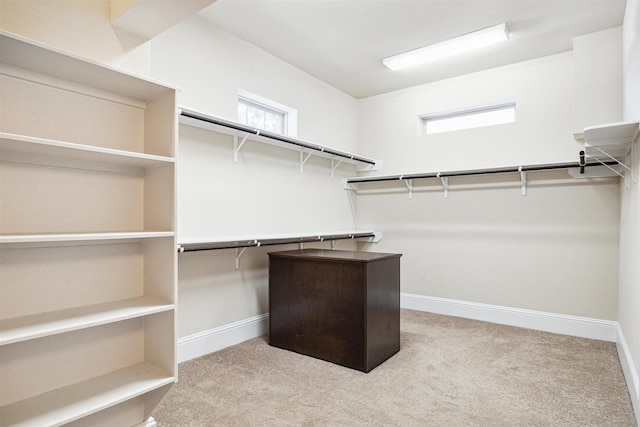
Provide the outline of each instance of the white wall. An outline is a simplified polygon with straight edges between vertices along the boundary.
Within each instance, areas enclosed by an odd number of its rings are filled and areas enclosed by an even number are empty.
[[[640,185],[637,180],[640,175],[640,143],[636,139],[635,144],[636,158],[633,166],[636,182],[632,183],[629,189],[622,187],[620,239],[620,261],[619,304],[618,319],[628,348],[632,366],[631,371],[626,373],[628,383],[637,418],[640,419],[640,255]],[[640,4],[636,1],[627,1],[623,30],[624,108],[624,120],[640,120]]]
[[[585,181],[571,179],[566,172],[529,173],[527,195],[521,197],[519,176],[486,178],[450,179],[449,199],[444,199],[440,183],[415,181],[413,199],[409,199],[402,183],[370,185],[357,196],[359,225],[382,231],[384,240],[372,250],[402,253],[402,292],[609,320],[617,319],[617,276],[619,209],[619,189],[617,179],[608,179],[585,185]],[[383,174],[440,171],[575,161],[581,146],[572,138],[573,62],[570,52],[360,100],[359,108],[360,150],[385,160]],[[417,135],[417,115],[485,104],[515,99],[517,106],[517,123],[435,135]]]
[[[611,81],[620,81],[622,74],[622,57],[621,53],[622,27],[618,27],[580,36],[573,39],[574,76],[575,86],[573,118],[573,132],[578,135],[582,134],[585,127],[597,125],[619,121],[622,116],[622,86],[611,88]]]
[[[110,0],[79,1],[75,0],[1,0],[0,5],[0,28],[29,38],[84,58],[107,64],[139,74],[147,74],[149,70],[149,47],[144,38],[116,29],[110,25]]]
[[[576,161],[580,145],[572,139],[571,118],[573,91],[573,65],[571,53],[565,53],[496,69],[360,100],[359,111],[360,149],[370,155],[384,160],[384,173],[398,173],[491,167],[495,166],[543,163],[551,161]],[[418,115],[502,102],[517,101],[517,123],[474,130],[432,135],[417,135]]]
[[[355,167],[345,164],[338,167],[335,178],[331,178],[329,160],[313,157],[305,164],[303,175],[299,171],[299,153],[249,141],[242,147],[238,164],[233,162],[232,137],[188,126],[181,126],[178,151],[178,240],[202,237],[353,230],[354,222],[348,195],[341,186],[341,178],[356,175]],[[181,88],[180,106],[232,120],[236,119],[236,104],[238,88],[246,90],[298,110],[298,138],[348,151],[354,151],[357,143],[357,105],[354,99],[195,16],[153,39],[151,50],[151,76]],[[267,312],[267,252],[288,249],[292,247],[274,246],[269,248],[249,249],[242,255],[239,271],[234,270],[234,250],[211,251],[179,254],[179,337],[191,335]]]

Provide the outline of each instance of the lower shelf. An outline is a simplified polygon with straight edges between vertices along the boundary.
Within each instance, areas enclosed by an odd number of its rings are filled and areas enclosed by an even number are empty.
[[[117,404],[152,391],[175,381],[175,377],[147,363],[141,363],[105,375],[49,392],[0,408],[0,426],[4,427],[31,426],[58,426],[97,412]]]
[[[141,297],[125,300],[87,306],[16,318],[0,320],[0,346],[18,342],[100,325],[170,310],[174,308],[172,304],[150,297]]]

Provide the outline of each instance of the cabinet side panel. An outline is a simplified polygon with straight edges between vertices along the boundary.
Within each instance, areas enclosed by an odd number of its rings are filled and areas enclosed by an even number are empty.
[[[270,266],[269,298],[270,312],[270,344],[314,357],[357,369],[362,369],[364,361],[364,307],[363,271],[360,264],[345,262],[321,262],[310,260],[272,259]]]
[[[152,231],[171,231],[175,230],[175,169],[172,163],[171,165],[149,169],[145,172],[144,191],[144,229]]]
[[[386,360],[400,350],[400,257],[369,263],[367,267],[367,367],[371,369]]]
[[[138,152],[143,152],[144,124],[144,109],[134,106],[40,83],[7,76],[0,76],[0,86],[2,90],[0,101],[0,131],[18,134],[82,144]]]
[[[148,239],[144,241],[144,295],[154,297],[170,303],[176,303],[177,294],[175,285],[177,274],[177,245],[174,237],[167,237],[163,238]]]
[[[0,250],[0,317],[5,319],[137,297],[142,295],[143,265],[142,243],[127,243],[80,246],[69,246],[38,248],[6,249]]]
[[[144,344],[144,360],[163,370],[171,376],[177,376],[177,371],[176,344],[177,340],[174,327],[175,323],[175,314],[174,310],[149,316],[144,318],[145,339]]]
[[[177,138],[177,107],[176,92],[169,89],[166,93],[147,102],[145,113],[144,131],[145,135],[145,144],[144,148],[146,153],[170,157],[175,157],[175,141]]]
[[[126,321],[4,346],[2,348],[2,363],[0,367],[0,405],[5,405],[43,393],[105,374],[141,362],[143,358],[143,330],[141,318]]]

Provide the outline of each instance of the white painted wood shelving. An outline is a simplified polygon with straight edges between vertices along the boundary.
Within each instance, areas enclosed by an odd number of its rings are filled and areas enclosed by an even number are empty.
[[[0,426],[49,426],[67,424],[94,426],[133,426],[148,421],[149,415],[177,379],[176,313],[175,151],[177,127],[177,89],[64,54],[8,33],[0,33],[0,252]]]
[[[638,121],[631,121],[627,122],[620,122],[588,127],[584,129],[585,153],[586,157],[602,162],[609,160],[617,160],[621,168],[611,169],[614,172],[625,179],[625,184],[628,186],[631,181],[635,182],[637,179],[632,168],[633,160],[637,150],[634,143],[637,139],[640,132],[640,126]]]
[[[372,171],[380,169],[381,161],[336,149],[328,146],[309,142],[253,128],[249,126],[193,110],[182,108],[179,120],[181,124],[196,127],[234,136],[234,161],[237,162],[240,151],[246,141],[250,140],[300,152],[300,172],[303,173],[305,163],[312,155],[330,159],[332,178],[334,170],[343,162],[355,165],[357,171]]]
[[[351,231],[274,234],[268,235],[232,236],[208,238],[186,239],[182,239],[178,245],[178,251],[181,253],[186,252],[212,250],[227,249],[235,249],[235,268],[239,269],[239,261],[246,248],[254,247],[278,245],[291,244],[298,244],[301,246],[306,243],[323,242],[330,242],[332,250],[340,240],[357,240],[361,242],[379,242],[382,237],[382,233],[368,230],[353,230]]]

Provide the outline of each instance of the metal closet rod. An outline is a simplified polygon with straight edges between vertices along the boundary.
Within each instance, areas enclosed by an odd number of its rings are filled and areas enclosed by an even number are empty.
[[[612,166],[620,163],[617,161],[608,161],[604,162],[594,162],[590,163],[578,162],[538,165],[520,166],[460,171],[455,171],[432,173],[424,173],[408,174],[388,176],[380,176],[349,178],[345,182],[349,184],[354,183],[377,182],[388,181],[439,178],[480,175],[510,173],[540,171],[549,170],[577,168],[581,168],[605,165]]]
[[[217,125],[259,136],[297,146],[306,149],[329,154],[341,158],[353,160],[372,165],[377,163],[373,160],[367,159],[362,157],[333,150],[329,148],[308,143],[296,139],[285,137],[280,135],[257,129],[234,122],[225,120],[218,118],[197,113],[193,111],[188,111],[182,110],[180,115],[190,118],[203,121]]]
[[[313,236],[286,238],[278,238],[261,240],[257,239],[253,240],[233,242],[207,243],[198,243],[178,245],[178,252],[186,252],[212,250],[227,249],[234,249],[252,247],[268,246],[288,244],[319,242],[326,241],[343,240],[370,237],[375,237],[375,233],[371,232],[365,233],[354,233],[341,235]]]

